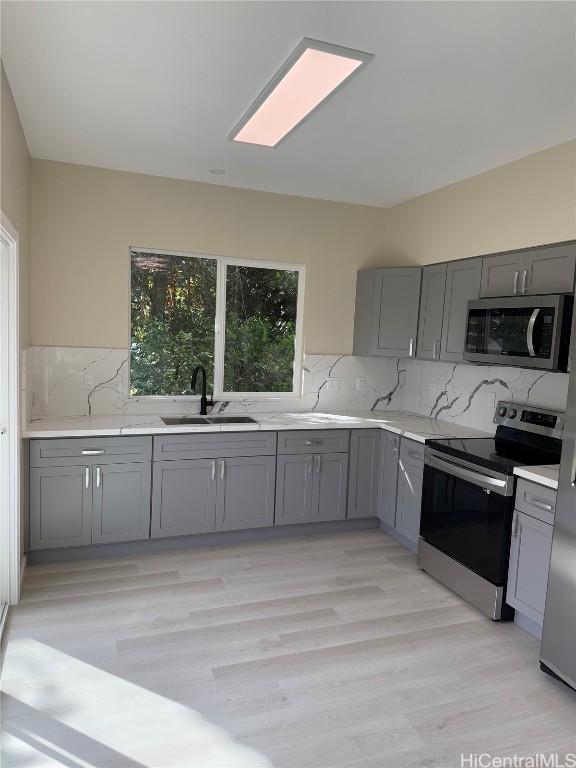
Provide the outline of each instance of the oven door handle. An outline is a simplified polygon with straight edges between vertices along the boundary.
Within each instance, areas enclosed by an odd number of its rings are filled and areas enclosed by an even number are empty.
[[[443,460],[435,455],[429,455],[426,459],[426,464],[434,468],[483,488],[488,491],[494,492],[503,496],[509,496],[513,495],[513,479],[510,478],[502,479],[483,474],[478,473],[460,466],[452,462]]]
[[[535,308],[532,313],[530,319],[528,323],[527,334],[527,343],[529,354],[532,358],[536,356],[534,346],[534,327],[537,319],[540,312],[540,308]]]

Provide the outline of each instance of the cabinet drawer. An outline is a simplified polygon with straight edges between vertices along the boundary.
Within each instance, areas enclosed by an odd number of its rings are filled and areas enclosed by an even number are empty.
[[[34,439],[30,441],[30,467],[67,466],[118,463],[131,463],[151,460],[152,438],[147,436],[135,436],[133,437],[82,438],[50,439]]]
[[[517,483],[515,503],[516,509],[548,524],[554,524],[554,519],[557,493],[554,489],[539,485],[523,479],[519,479]]]
[[[154,437],[154,460],[178,460],[187,459],[239,457],[261,455],[274,455],[276,451],[276,432],[263,432],[186,434],[161,436]]]
[[[312,454],[316,454],[340,452],[347,452],[349,443],[349,434],[348,430],[312,430],[308,431],[288,431],[279,433],[278,440],[278,454],[300,454],[305,453]]]
[[[421,443],[402,437],[400,451],[400,459],[405,462],[412,463],[423,464],[424,458],[425,445]]]

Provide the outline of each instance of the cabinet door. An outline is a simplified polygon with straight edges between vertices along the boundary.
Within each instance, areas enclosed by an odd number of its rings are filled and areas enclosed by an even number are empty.
[[[303,523],[311,522],[313,515],[312,509],[314,488],[314,477],[313,473],[314,455],[298,454],[296,455],[278,455],[277,460],[276,485],[275,525]]]
[[[359,518],[376,517],[377,513],[378,492],[379,478],[381,429],[367,429],[365,430],[351,430],[348,502],[348,518]]]
[[[375,290],[374,289],[376,277],[378,270],[374,269],[368,269],[357,272],[357,278],[354,323],[353,348],[352,355],[363,356],[370,356],[372,352],[372,328]]]
[[[348,472],[348,453],[335,453],[333,454],[319,454],[314,456],[315,474],[315,488],[312,521],[321,521],[342,520],[346,518]]]
[[[93,493],[92,538],[93,543],[113,542],[146,539],[150,537],[150,509],[151,467],[150,463],[97,465],[93,470]]]
[[[523,283],[526,294],[571,293],[574,289],[574,285],[576,266],[576,244],[561,245],[536,249],[525,253],[525,261],[526,277]]]
[[[553,526],[531,517],[516,510],[513,522],[506,602],[524,615],[542,625],[545,605],[553,530]]]
[[[413,543],[417,545],[419,535],[424,465],[423,458],[423,445],[415,444],[409,440],[402,440],[401,451],[399,465],[396,516],[395,528]]]
[[[35,550],[91,544],[92,476],[91,468],[82,466],[52,467],[34,468],[30,470],[30,549]]]
[[[216,511],[216,531],[222,531],[272,526],[274,521],[275,475],[276,459],[272,456],[232,458],[218,460],[218,485]]]
[[[152,518],[151,530],[152,538],[213,532],[215,528],[216,496],[217,483],[216,474],[216,459],[199,459],[197,460],[167,461],[155,462],[153,472]]]
[[[395,527],[397,489],[399,457],[400,436],[382,431],[381,442],[380,470],[378,500],[378,517],[385,523],[392,527]]]
[[[447,266],[446,285],[442,334],[441,359],[449,361],[462,361],[464,352],[468,301],[479,298],[482,270],[482,259],[470,259],[449,263]]]
[[[513,252],[491,256],[483,257],[481,291],[479,296],[484,297],[512,296],[516,293],[520,294],[522,273],[525,265],[524,252]]]
[[[422,283],[420,303],[417,352],[417,358],[436,360],[440,358],[447,269],[446,264],[425,267],[422,271]]]
[[[372,355],[399,357],[414,356],[417,334],[421,276],[421,268],[389,268],[376,270],[375,296],[372,326]]]

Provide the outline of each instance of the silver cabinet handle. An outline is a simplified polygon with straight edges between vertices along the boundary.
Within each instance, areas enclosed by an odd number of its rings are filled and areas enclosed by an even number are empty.
[[[528,499],[528,503],[538,508],[543,510],[553,512],[554,506],[536,497],[532,497]]]
[[[413,357],[414,349],[414,338],[412,337],[409,342],[409,357]]]
[[[316,473],[318,473],[320,472],[321,464],[321,455],[317,455],[315,456],[316,464]]]
[[[101,455],[105,453],[105,449],[85,449],[81,450],[81,455]]]
[[[85,467],[85,487],[88,488],[89,488],[90,482],[90,469],[89,467]]]
[[[438,349],[440,345],[440,339],[439,341],[438,339],[434,341],[433,350],[433,359],[437,359],[439,357],[438,353]]]
[[[513,527],[513,538],[517,538],[519,531],[519,514],[516,512],[514,516]]]
[[[225,461],[223,460],[221,460],[220,467],[220,479],[223,480],[225,476]]]
[[[513,292],[515,296],[518,292],[518,285],[519,271],[516,271],[514,275]]]
[[[216,462],[217,461],[213,460],[211,462],[211,480],[213,480],[215,479],[216,469]]]
[[[525,295],[527,288],[527,270],[525,269],[524,268],[522,278],[521,293]]]
[[[305,444],[308,446],[316,445],[320,445],[322,444],[322,440],[320,439],[308,439]]]
[[[306,456],[305,467],[307,475],[312,473],[314,457],[312,456],[308,456],[307,458]]]
[[[96,467],[96,487],[99,488],[101,484],[101,469],[98,465],[98,467]]]
[[[540,312],[539,307],[533,310],[529,321],[527,329],[527,343],[529,354],[532,358],[536,356],[534,346],[534,329],[535,323]]]

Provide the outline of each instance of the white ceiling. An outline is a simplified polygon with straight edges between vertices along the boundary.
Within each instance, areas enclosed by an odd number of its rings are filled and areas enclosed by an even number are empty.
[[[42,158],[290,194],[382,206],[389,206],[575,137],[575,3],[564,2],[2,2],[2,55],[33,157]],[[375,54],[371,63],[275,150],[233,143],[225,137],[269,79],[304,35]],[[211,168],[227,169],[226,175],[211,175]]]

